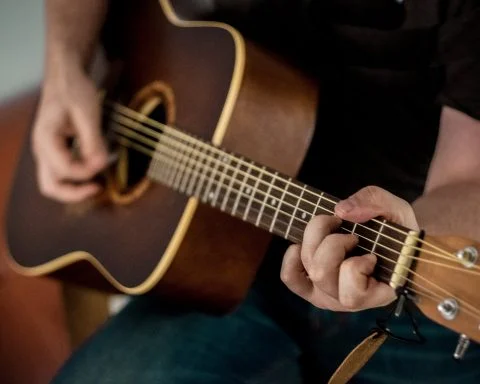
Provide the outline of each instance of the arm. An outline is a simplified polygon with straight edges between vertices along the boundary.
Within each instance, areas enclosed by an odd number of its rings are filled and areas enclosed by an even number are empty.
[[[480,122],[452,108],[444,107],[442,114],[439,136],[435,155],[431,164],[424,195],[414,202],[413,206],[420,226],[431,234],[459,234],[474,239],[480,239]]]
[[[37,167],[37,177],[40,190],[45,196],[65,202],[75,202],[92,196],[100,190],[100,186],[88,181],[106,166],[107,160],[107,153],[100,134],[100,109],[97,92],[94,84],[87,74],[86,69],[90,63],[107,8],[107,0],[46,0],[46,35],[45,72],[42,93],[32,134],[33,151]],[[80,143],[81,160],[73,158],[67,146],[68,137],[76,137]]]
[[[52,74],[56,70],[63,71],[69,65],[84,67],[89,64],[102,25],[105,17],[108,1],[106,0],[78,0],[74,1],[60,0],[46,0],[45,6],[46,10],[46,74]]]

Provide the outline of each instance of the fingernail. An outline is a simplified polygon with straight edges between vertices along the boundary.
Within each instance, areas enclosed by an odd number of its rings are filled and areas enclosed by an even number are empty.
[[[343,200],[337,203],[336,209],[342,213],[344,213],[344,214],[349,212],[354,208],[354,204],[353,203],[350,199],[345,199],[347,200]]]

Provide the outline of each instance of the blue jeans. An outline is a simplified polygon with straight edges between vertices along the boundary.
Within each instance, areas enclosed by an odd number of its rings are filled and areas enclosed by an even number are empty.
[[[152,298],[144,297],[135,299],[113,318],[75,353],[53,380],[53,384],[148,384],[152,383],[185,384],[283,384],[326,383],[331,374],[355,345],[368,335],[377,317],[386,315],[384,308],[352,314],[338,314],[317,309],[290,293],[278,280],[278,265],[260,273],[246,300],[235,312],[223,317],[210,316],[163,304]],[[416,317],[427,342],[422,345],[411,344],[391,339],[386,342],[354,379],[352,383],[430,383],[434,384],[451,383],[480,383],[480,347],[474,343],[461,363],[454,361],[452,355],[458,336],[416,313]],[[406,317],[396,321],[395,332],[408,333],[410,325]]]

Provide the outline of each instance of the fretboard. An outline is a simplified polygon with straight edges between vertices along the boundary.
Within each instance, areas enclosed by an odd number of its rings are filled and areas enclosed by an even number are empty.
[[[315,216],[322,214],[333,215],[338,198],[299,182],[285,175],[184,133],[170,127],[170,133],[164,133],[149,144],[156,151],[151,151],[152,161],[148,174],[151,178],[176,190],[235,217],[296,243],[301,243],[307,223]],[[341,232],[355,234],[359,237],[358,251],[377,255],[377,270],[384,276],[390,277],[395,263],[407,237],[408,229],[383,220],[372,220],[366,223],[358,224],[342,222]],[[135,137],[128,134],[131,146]]]

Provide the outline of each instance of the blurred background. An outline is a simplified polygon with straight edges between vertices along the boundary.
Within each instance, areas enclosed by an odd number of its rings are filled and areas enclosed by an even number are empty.
[[[43,0],[2,0],[0,4],[0,101],[29,88],[40,81],[43,69],[44,30],[43,25]]]
[[[0,0],[0,7],[0,279],[0,384],[48,384],[55,373],[79,344],[83,341],[118,308],[117,302],[103,294],[71,286],[46,278],[31,278],[18,275],[9,268],[7,262],[8,253],[4,235],[4,216],[9,197],[11,181],[14,174],[20,148],[27,143],[28,137],[27,133],[34,111],[43,72],[44,40],[44,0]]]

